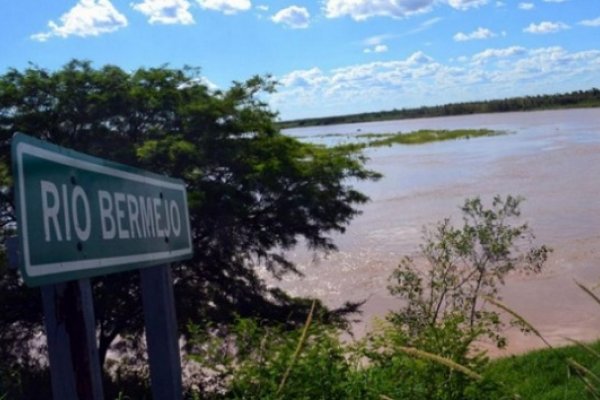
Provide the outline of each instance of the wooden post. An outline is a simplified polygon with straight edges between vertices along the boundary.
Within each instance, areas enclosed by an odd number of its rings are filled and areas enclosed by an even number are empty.
[[[150,367],[153,400],[182,400],[182,374],[179,347],[179,337],[177,328],[171,272],[169,264],[146,268],[140,270],[141,283],[147,344]]]
[[[95,323],[91,285],[89,279],[80,280],[41,286],[50,364],[53,395],[54,400],[103,400],[103,393],[101,371],[97,349]]]

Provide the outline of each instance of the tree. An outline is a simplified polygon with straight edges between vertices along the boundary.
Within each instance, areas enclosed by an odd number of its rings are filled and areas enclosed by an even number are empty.
[[[198,69],[142,68],[130,73],[111,65],[96,69],[88,62],[73,60],[54,73],[32,65],[23,71],[12,69],[0,77],[0,167],[3,191],[0,206],[5,229],[14,221],[10,173],[10,140],[14,132],[19,131],[90,154],[180,178],[187,183],[194,250],[194,259],[174,266],[175,288],[178,318],[182,327],[190,320],[200,324],[204,321],[227,324],[237,315],[300,323],[308,306],[308,302],[291,298],[281,291],[267,288],[254,269],[260,262],[276,277],[298,272],[283,252],[302,241],[315,251],[330,251],[336,249],[329,234],[342,231],[358,212],[357,206],[367,201],[367,197],[350,186],[352,180],[377,179],[377,174],[364,168],[364,157],[356,152],[307,144],[281,134],[273,123],[276,115],[261,98],[262,93],[274,91],[275,83],[268,77],[254,77],[245,82],[234,82],[230,89],[211,91],[202,81]],[[101,359],[118,335],[136,345],[142,332],[141,306],[136,272],[94,279],[95,302]],[[0,292],[8,304],[15,304],[15,296],[25,293],[34,310],[19,309],[13,313],[0,315],[0,339],[6,338],[14,323],[22,323],[35,315],[37,323],[41,323],[37,291],[23,288],[22,282],[3,276],[0,280]],[[357,306],[348,304],[346,308],[328,314],[332,320]]]
[[[551,249],[543,245],[538,247],[533,245],[534,235],[527,223],[518,223],[522,198],[510,196],[505,197],[495,196],[491,208],[485,208],[480,198],[467,199],[462,207],[463,223],[461,227],[454,226],[448,218],[426,231],[420,254],[426,265],[419,265],[413,258],[405,257],[391,277],[390,292],[406,302],[402,308],[388,316],[391,327],[384,335],[383,343],[388,347],[409,346],[448,358],[464,366],[480,371],[488,361],[483,353],[473,348],[474,341],[488,337],[500,348],[506,346],[506,340],[501,331],[502,323],[499,314],[484,307],[485,298],[498,299],[498,288],[504,284],[506,276],[512,272],[536,273],[541,270]],[[463,399],[467,397],[465,390],[469,388],[464,376],[453,374],[443,367],[432,365],[427,375],[431,380],[423,383],[425,398]],[[440,396],[436,395],[442,382],[453,389]]]
[[[454,227],[449,219],[445,219],[431,230],[426,231],[421,253],[428,265],[424,271],[417,266],[412,258],[405,257],[393,274],[394,285],[390,286],[390,292],[406,300],[406,306],[399,312],[392,313],[391,318],[415,334],[428,327],[435,326],[449,317],[460,316],[469,332],[486,333],[496,337],[498,346],[502,346],[504,342],[497,332],[496,314],[482,309],[481,302],[486,298],[497,299],[499,285],[504,284],[505,278],[511,271],[539,273],[551,250],[543,245],[539,247],[532,246],[525,250],[520,250],[524,244],[531,245],[534,235],[527,223],[515,224],[510,222],[519,217],[522,198],[510,196],[505,197],[495,196],[490,209],[484,208],[480,198],[467,199],[462,207],[463,225],[459,228]]]

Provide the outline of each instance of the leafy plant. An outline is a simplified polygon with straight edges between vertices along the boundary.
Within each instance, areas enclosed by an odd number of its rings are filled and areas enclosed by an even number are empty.
[[[390,292],[405,301],[404,307],[388,316],[389,326],[379,337],[374,338],[372,355],[384,349],[385,358],[375,357],[381,362],[389,362],[390,357],[407,347],[418,349],[452,361],[476,373],[483,370],[489,362],[485,354],[472,346],[476,341],[485,338],[491,339],[500,348],[507,344],[501,332],[502,322],[498,312],[483,307],[484,298],[497,299],[499,286],[503,284],[506,276],[512,272],[539,272],[551,250],[545,246],[536,247],[532,245],[533,233],[527,224],[514,222],[520,215],[521,198],[510,196],[503,198],[497,195],[487,209],[479,198],[467,199],[461,209],[463,216],[462,226],[456,228],[448,218],[426,231],[420,255],[427,265],[419,265],[413,258],[405,257],[391,277]],[[419,380],[421,395],[431,399],[466,399],[474,388],[482,388],[465,379],[465,374],[456,374],[453,369],[442,368],[438,365],[426,365],[428,380]],[[523,245],[530,246],[525,250],[521,250]],[[441,387],[445,388],[444,393],[439,392]]]
[[[461,327],[461,320],[448,318],[435,327],[421,332],[419,338],[409,337],[407,333],[388,321],[382,323],[367,337],[363,352],[369,361],[369,368],[364,371],[370,379],[370,391],[383,394],[394,399],[434,400],[491,399],[500,399],[510,395],[510,391],[503,386],[487,373],[488,359],[481,353],[471,354],[469,349],[472,339],[464,336],[465,332]]]
[[[212,391],[208,391],[210,384],[204,383],[205,395],[216,398],[231,399],[333,399],[362,398],[350,396],[348,389],[351,385],[353,366],[349,351],[339,340],[339,330],[319,322],[313,323],[310,313],[303,329],[287,330],[284,325],[274,326],[264,325],[254,320],[240,319],[229,333],[218,338],[214,336],[212,342],[203,336],[194,342],[194,350],[190,356],[204,371],[214,371],[218,376],[217,385],[212,385]]]
[[[391,313],[389,320],[412,336],[418,338],[421,332],[432,329],[449,320],[453,321],[464,330],[465,336],[470,341],[485,335],[493,339],[498,347],[503,347],[506,343],[499,330],[501,323],[498,313],[484,309],[482,305],[484,298],[497,299],[499,285],[503,285],[507,275],[512,272],[539,272],[547,258],[551,249],[543,245],[538,247],[532,245],[534,235],[527,223],[516,224],[512,222],[520,216],[521,198],[510,196],[503,198],[497,195],[493,200],[491,208],[485,208],[479,198],[467,199],[462,207],[463,223],[459,228],[452,225],[450,220],[446,219],[425,232],[424,243],[421,247],[421,256],[427,265],[421,267],[411,258],[405,257],[391,276],[390,292],[406,301],[406,305],[399,311]],[[521,251],[523,245],[531,246]]]

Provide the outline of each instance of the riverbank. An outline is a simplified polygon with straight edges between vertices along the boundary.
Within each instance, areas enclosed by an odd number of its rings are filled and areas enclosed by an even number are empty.
[[[523,111],[557,110],[564,109],[600,107],[600,89],[593,88],[586,91],[577,91],[568,93],[520,97],[483,101],[460,103],[453,103],[436,106],[425,106],[417,108],[374,112],[346,115],[283,121],[279,123],[281,129],[315,126],[384,121],[394,120],[466,115],[488,113],[499,113]]]

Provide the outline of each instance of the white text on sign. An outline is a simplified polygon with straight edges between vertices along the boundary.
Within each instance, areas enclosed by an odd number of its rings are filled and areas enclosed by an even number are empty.
[[[60,185],[60,188],[52,182],[42,180],[40,185],[42,204],[42,210],[45,242],[69,240],[74,236],[81,241],[88,240],[92,232],[92,211],[98,212],[100,222],[101,236],[103,240],[119,239],[158,238],[174,236],[178,237],[181,233],[182,223],[181,217],[182,213],[176,201],[164,199],[160,195],[156,197],[141,196],[120,192],[111,192],[104,190],[97,190],[98,210],[91,210],[89,198],[81,186]]]

